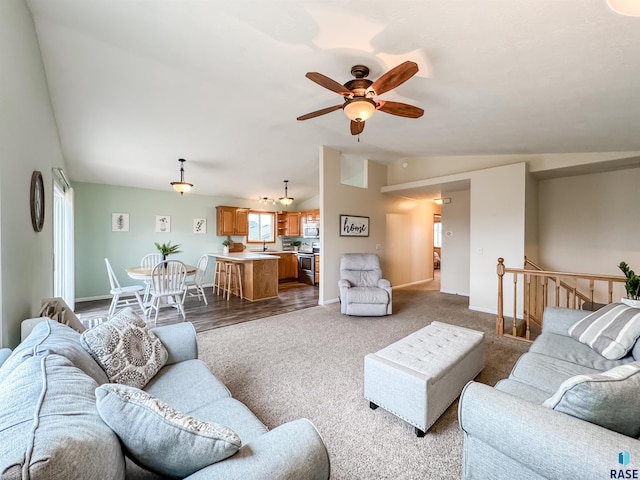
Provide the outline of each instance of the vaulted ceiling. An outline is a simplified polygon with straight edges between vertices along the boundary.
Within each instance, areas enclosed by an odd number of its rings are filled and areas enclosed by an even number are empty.
[[[318,193],[318,146],[327,145],[348,154],[385,162],[414,156],[640,151],[640,54],[640,18],[617,15],[601,0],[369,0],[365,1],[247,0],[27,0],[34,18],[67,167],[72,180],[165,190],[179,177],[178,158],[186,158],[185,179],[195,184],[194,193],[250,198],[282,196],[284,180],[289,180],[289,194],[305,199]],[[349,80],[352,65],[368,65],[372,81],[407,59],[418,63],[419,74],[380,98],[412,104],[426,110],[422,118],[410,119],[376,112],[359,138],[349,133],[349,121],[340,110],[301,123],[296,116],[341,103],[341,97],[305,78],[305,72],[317,71],[343,84]]]

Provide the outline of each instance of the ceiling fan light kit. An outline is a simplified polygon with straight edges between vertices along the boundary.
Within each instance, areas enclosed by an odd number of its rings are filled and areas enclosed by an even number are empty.
[[[347,117],[351,120],[350,129],[352,135],[359,135],[364,129],[365,123],[377,109],[388,114],[408,118],[419,118],[425,113],[423,109],[403,103],[381,100],[375,100],[377,96],[395,88],[414,76],[418,71],[418,65],[411,61],[407,61],[390,70],[374,81],[365,78],[369,73],[369,68],[363,65],[356,65],[352,67],[351,74],[356,78],[347,82],[343,85],[332,79],[318,72],[307,72],[306,77],[323,87],[344,97],[344,103],[312,112],[298,117],[299,121],[305,120],[333,112],[341,108]]]
[[[180,165],[180,181],[176,182],[171,182],[173,189],[178,192],[182,195],[190,190],[193,186],[193,184],[184,181],[184,165],[185,159],[179,159]]]
[[[376,103],[372,100],[368,98],[356,98],[352,99],[348,99],[343,106],[343,110],[346,116],[351,120],[357,122],[363,122],[367,120],[372,116],[376,109]]]

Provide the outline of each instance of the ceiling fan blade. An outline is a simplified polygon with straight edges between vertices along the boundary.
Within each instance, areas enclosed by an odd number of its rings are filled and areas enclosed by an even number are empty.
[[[414,62],[410,61],[406,61],[385,73],[372,84],[367,90],[373,90],[377,96],[397,87],[406,81],[418,72],[418,65]]]
[[[316,72],[307,72],[306,77],[323,87],[344,96],[350,96],[352,92],[343,85],[332,79],[320,73]]]
[[[320,116],[341,109],[343,106],[343,104],[339,104],[341,105],[337,105],[312,112],[301,116],[297,117],[297,120],[301,121]]]
[[[424,110],[418,107],[398,102],[388,101],[378,100],[379,105],[378,110],[390,114],[403,117],[414,118],[419,118],[424,114]]]
[[[365,126],[365,122],[363,121],[357,122],[352,120],[350,123],[350,130],[352,135],[359,135],[363,131]]]

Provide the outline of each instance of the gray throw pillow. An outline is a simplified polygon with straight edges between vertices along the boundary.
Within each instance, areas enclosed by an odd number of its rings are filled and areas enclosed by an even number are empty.
[[[568,331],[571,337],[587,345],[607,359],[614,360],[623,358],[632,348],[640,335],[640,309],[628,306],[621,303],[612,303],[592,313],[575,323]]]
[[[602,373],[587,375],[578,375],[565,380],[554,395],[543,403],[544,406],[573,416],[634,438],[640,437],[640,394],[640,363],[634,362],[619,366]]]
[[[139,388],[143,388],[167,362],[168,352],[160,340],[147,328],[146,323],[129,308],[125,308],[107,321],[81,333],[81,344],[104,370],[112,383],[119,383]]]
[[[203,421],[177,411],[165,403],[143,391],[135,388],[116,384],[105,384],[96,389],[96,404],[101,418],[119,437],[133,459],[141,465],[160,474],[179,477],[185,477],[209,465],[222,460],[236,453],[241,445],[241,440],[235,432],[227,427],[215,423]]]

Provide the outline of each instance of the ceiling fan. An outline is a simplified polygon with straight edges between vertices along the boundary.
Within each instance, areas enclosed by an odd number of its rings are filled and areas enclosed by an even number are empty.
[[[365,123],[373,114],[377,110],[393,115],[410,118],[419,118],[425,113],[423,109],[403,103],[383,100],[376,97],[402,84],[418,72],[418,65],[411,61],[407,61],[390,70],[374,81],[367,79],[369,68],[363,65],[352,66],[351,73],[355,78],[342,85],[328,77],[318,72],[307,72],[306,77],[323,87],[335,92],[344,97],[344,103],[312,112],[298,117],[297,120],[305,120],[326,114],[341,109],[350,120],[350,130],[352,135],[359,135],[364,129]]]

